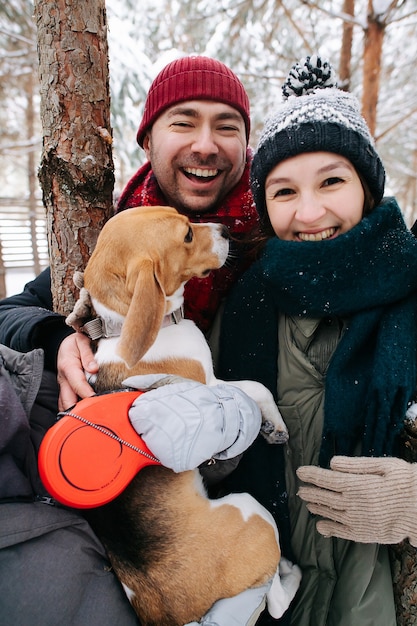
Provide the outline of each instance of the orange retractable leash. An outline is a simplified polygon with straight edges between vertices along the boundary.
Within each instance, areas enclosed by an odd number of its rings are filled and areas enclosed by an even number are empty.
[[[58,501],[68,506],[78,508],[90,508],[103,505],[117,497],[141,469],[148,465],[161,465],[129,422],[128,412],[135,399],[144,392],[139,391],[123,390],[83,399],[70,409],[60,414],[60,420],[48,430],[39,448],[38,465],[41,479],[48,492]]]

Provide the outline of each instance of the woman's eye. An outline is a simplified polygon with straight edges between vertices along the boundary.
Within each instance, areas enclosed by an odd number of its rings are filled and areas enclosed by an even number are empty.
[[[331,177],[327,179],[326,179],[323,184],[324,187],[334,185],[338,183],[343,182],[343,179],[339,177]]]
[[[280,189],[275,192],[274,197],[285,196],[290,195],[295,192],[290,188],[282,188],[284,189]]]
[[[187,243],[191,243],[193,239],[193,231],[191,227],[189,227],[188,231],[184,239],[184,242]]]

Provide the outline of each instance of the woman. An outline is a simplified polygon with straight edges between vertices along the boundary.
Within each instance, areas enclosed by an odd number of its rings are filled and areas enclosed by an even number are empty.
[[[264,234],[264,244],[259,260],[247,271],[228,300],[222,325],[220,375],[224,378],[254,378],[266,384],[274,394],[291,436],[286,450],[268,448],[260,439],[248,450],[229,486],[249,490],[273,512],[283,527],[284,551],[300,565],[304,576],[292,609],[292,626],[395,626],[396,620],[388,552],[377,532],[358,536],[337,531],[343,520],[324,522],[323,534],[346,538],[324,537],[316,529],[316,521],[298,495],[300,481],[296,471],[302,466],[321,466],[299,469],[301,478],[329,488],[329,462],[336,455],[368,457],[361,462],[370,463],[369,457],[395,456],[398,452],[398,436],[416,385],[417,307],[417,243],[406,226],[394,198],[383,200],[385,172],[355,98],[337,89],[330,65],[314,55],[293,67],[283,87],[284,101],[264,127],[252,166],[252,187]],[[333,493],[305,486],[300,490],[312,511],[331,516],[332,505],[344,509]],[[403,520],[399,531],[390,535],[396,542],[412,533],[412,524],[396,509],[395,516]],[[384,459],[399,464],[398,491],[405,476],[409,479],[411,466],[397,459]],[[374,507],[390,510],[390,497],[374,499]],[[289,533],[285,528],[285,506],[289,511]],[[342,473],[352,471],[338,458]],[[373,484],[362,502],[376,493]],[[273,623],[266,617],[258,623]]]

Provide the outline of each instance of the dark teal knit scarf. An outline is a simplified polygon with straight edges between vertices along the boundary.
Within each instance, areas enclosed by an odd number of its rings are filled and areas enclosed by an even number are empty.
[[[333,240],[318,242],[288,242],[275,238],[269,241],[260,260],[251,268],[252,278],[250,282],[258,293],[265,292],[276,312],[270,316],[275,319],[278,310],[292,315],[319,318],[335,316],[348,318],[348,326],[330,362],[326,376],[323,436],[320,463],[325,466],[333,454],[352,454],[358,442],[362,441],[362,454],[378,456],[395,453],[394,443],[403,421],[408,402],[414,394],[417,372],[417,241],[407,228],[395,199],[385,201],[351,230]],[[274,325],[266,318],[259,329],[252,328],[253,333],[262,335],[262,342],[265,347],[276,341]],[[254,368],[259,357],[259,369],[277,366],[263,362],[259,354],[254,354]],[[236,327],[236,317],[230,309],[226,315],[226,334],[228,318]]]

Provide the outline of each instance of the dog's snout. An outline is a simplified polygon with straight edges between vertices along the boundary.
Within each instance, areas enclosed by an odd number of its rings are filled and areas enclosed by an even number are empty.
[[[221,225],[221,233],[220,231],[221,236],[225,239],[230,239],[230,234],[229,230],[226,225]]]

